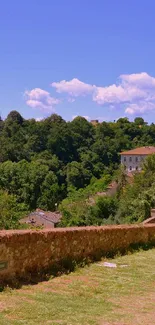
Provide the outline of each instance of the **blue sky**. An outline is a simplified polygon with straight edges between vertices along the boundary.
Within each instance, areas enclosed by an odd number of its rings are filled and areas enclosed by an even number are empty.
[[[6,0],[1,2],[0,17],[0,111],[4,119],[11,110],[17,110],[26,118],[43,118],[55,111],[68,121],[77,115],[86,116],[90,119],[113,120],[127,115],[131,120],[140,115],[150,122],[155,122],[155,22],[155,0],[43,0]]]

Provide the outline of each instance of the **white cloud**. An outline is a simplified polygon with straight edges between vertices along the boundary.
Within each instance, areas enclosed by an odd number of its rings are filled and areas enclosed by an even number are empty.
[[[123,86],[118,86],[114,84],[108,87],[97,87],[93,95],[93,100],[98,103],[98,104],[103,105],[107,103],[111,104],[112,103],[118,103],[121,101],[127,101],[127,94],[123,88],[121,87]]]
[[[67,102],[73,103],[77,97],[82,96],[91,96],[92,100],[99,105],[107,107],[111,110],[116,110],[123,109],[126,114],[134,114],[143,113],[151,110],[155,110],[155,78],[144,72],[141,73],[127,74],[120,75],[116,82],[108,86],[98,86],[85,83],[76,78],[69,81],[63,80],[59,82],[54,82],[50,85],[55,89],[57,93],[67,93]],[[27,105],[34,108],[51,111],[55,105],[57,105],[60,101],[59,99],[51,97],[50,93],[46,91],[39,88],[36,88],[25,92]]]
[[[96,117],[96,121],[97,119],[100,123],[104,121],[108,121],[108,118],[106,117],[100,116],[102,117]]]
[[[100,105],[115,109],[124,108],[125,113],[130,114],[139,113],[143,113],[148,110],[153,110],[155,107],[155,78],[149,75],[145,72],[140,73],[130,74],[123,74],[118,78],[117,82],[111,85],[103,87],[87,84],[75,78],[69,81],[63,80],[59,82],[54,82],[50,85],[55,88],[58,93],[67,93],[69,96],[68,101],[72,103],[75,99],[75,97],[82,96],[91,95],[93,101]]]
[[[152,90],[152,86],[153,86],[155,90],[155,78],[150,77],[146,74],[141,73],[143,74],[122,75],[120,76],[118,85],[114,84],[107,87],[97,87],[95,92],[93,96],[93,100],[99,104],[102,105],[109,103],[110,104],[124,103],[142,100],[147,98],[153,95]],[[150,86],[148,81],[148,80],[150,80]],[[153,85],[153,80],[151,79],[154,79],[154,83]]]
[[[38,123],[39,122],[43,120],[45,118],[41,117],[39,117],[35,119]]]
[[[84,116],[86,115],[82,116],[84,118],[88,121],[90,121],[90,117],[88,116]]]
[[[128,106],[125,110],[125,113],[131,114],[132,115],[136,113],[140,113],[142,114],[146,112],[146,111],[155,110],[155,102],[138,102],[140,103],[135,104],[137,103],[129,104]]]
[[[127,75],[125,74],[120,76],[120,80],[121,78],[124,82],[128,82],[129,84],[138,85],[140,87],[144,87],[144,88],[153,86],[154,88],[155,86],[155,78],[153,77],[152,77],[145,72],[140,73]]]
[[[77,117],[79,116],[77,115],[73,115],[72,117],[72,121],[73,120]]]
[[[71,103],[75,102],[75,98],[73,98],[69,97],[68,100],[69,103]]]
[[[39,88],[35,88],[35,89],[25,91],[26,103],[29,106],[33,108],[37,108],[42,110],[51,111],[54,109],[54,106],[61,102],[60,101],[60,100],[56,98],[51,97],[50,93],[44,90]]]
[[[95,87],[93,95],[93,101],[100,105],[108,105],[109,107],[113,106],[118,108],[118,103],[120,108],[125,106],[125,113],[132,114],[143,113],[150,110],[155,110],[155,78],[151,76],[144,72],[140,73],[127,75],[121,75],[118,80],[116,84],[111,85],[107,87]]]
[[[82,116],[84,118],[88,121],[90,121],[90,117],[88,116]],[[74,115],[72,116],[72,120],[73,120],[79,116],[80,116],[82,115]]]
[[[70,95],[71,96],[75,97],[80,96],[84,96],[93,92],[95,86],[88,84],[85,83],[76,78],[73,79],[69,81],[63,80],[59,82],[54,82],[50,85],[55,88],[58,93],[66,93]]]

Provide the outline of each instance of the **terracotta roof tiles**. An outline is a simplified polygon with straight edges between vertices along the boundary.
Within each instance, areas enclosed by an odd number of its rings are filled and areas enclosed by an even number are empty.
[[[147,155],[155,153],[155,147],[153,146],[144,146],[146,147],[141,147],[137,148],[127,151],[122,152],[119,154],[124,155]]]

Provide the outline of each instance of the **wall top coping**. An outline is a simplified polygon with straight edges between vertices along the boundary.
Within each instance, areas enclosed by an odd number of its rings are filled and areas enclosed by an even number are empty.
[[[99,231],[102,230],[102,231],[118,229],[124,229],[129,230],[127,229],[144,228],[151,228],[151,227],[155,229],[155,224],[136,224],[132,225],[117,225],[113,226],[107,225],[109,226],[96,226],[78,227],[59,228],[48,229],[38,230],[1,230],[0,233],[0,237],[6,236],[10,236],[15,234],[17,235],[34,234],[39,234],[58,233],[75,232],[79,232],[83,231],[83,232],[95,230],[95,231]]]

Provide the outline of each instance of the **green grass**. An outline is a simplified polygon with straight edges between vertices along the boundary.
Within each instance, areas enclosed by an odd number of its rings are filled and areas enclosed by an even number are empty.
[[[129,255],[117,257],[110,261],[117,264],[117,268],[108,268],[100,265],[102,262],[92,264],[67,275],[55,278],[52,278],[48,281],[34,285],[24,286],[20,289],[12,290],[8,288],[3,291],[0,295],[0,325],[11,324],[15,325],[22,324],[36,325],[34,324],[71,325],[150,325],[155,324],[155,249],[151,249],[147,251],[140,251]],[[127,267],[121,267],[122,264],[127,264]]]

